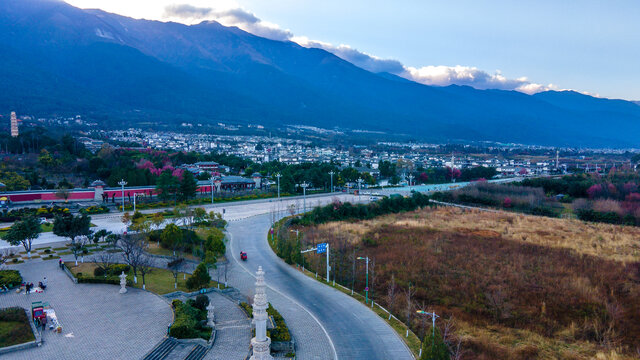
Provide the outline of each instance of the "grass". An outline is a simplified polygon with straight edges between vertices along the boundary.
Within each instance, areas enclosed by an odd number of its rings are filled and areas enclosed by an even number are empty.
[[[190,275],[181,272],[178,276],[177,280],[177,290],[174,286],[174,278],[172,272],[167,269],[153,268],[152,271],[145,275],[146,290],[161,295],[167,294],[176,291],[190,292],[191,290],[187,289],[185,277],[188,279]],[[80,262],[76,268],[74,261],[64,262],[75,276],[79,272],[80,272],[87,276],[93,276],[93,272],[97,265],[89,262],[81,263]],[[138,272],[138,283],[133,285],[133,287],[142,289],[142,277]],[[133,282],[133,272],[131,269],[127,275],[127,279]],[[211,281],[208,287],[213,287],[218,286],[217,282]],[[220,284],[220,288],[224,288],[224,284]]]
[[[163,248],[160,246],[155,242],[149,242],[149,246],[147,250],[147,252],[153,255],[168,256],[172,256],[172,251],[168,249]],[[187,259],[196,261],[200,261],[201,259],[195,256],[194,256],[190,253],[180,252],[179,255]]]
[[[53,250],[57,251],[61,251],[68,250],[68,247],[64,246],[66,247],[53,248]]]
[[[29,321],[24,309],[16,307],[14,308],[7,308],[0,310],[0,348],[23,343],[35,340],[33,333],[30,326]]]
[[[345,237],[350,244],[358,243],[371,228],[393,225],[409,228],[423,228],[440,231],[455,231],[468,234],[490,236],[501,236],[506,239],[525,242],[549,247],[570,249],[579,253],[627,263],[640,261],[640,228],[636,227],[584,222],[579,220],[560,219],[503,212],[499,213],[491,213],[473,210],[466,210],[450,207],[396,214],[358,222],[334,222],[320,225],[316,228],[324,233]]]
[[[333,222],[302,229],[306,243],[330,242],[335,252],[336,270],[344,272],[337,278],[349,278],[351,249],[375,259],[376,286],[373,293],[386,295],[379,300],[384,304],[390,279],[393,274],[401,295],[410,281],[416,289],[414,306],[436,311],[443,319],[454,318],[456,324],[454,340],[460,339],[467,358],[476,359],[492,358],[519,359],[539,358],[602,359],[631,359],[637,351],[637,335],[640,331],[640,308],[636,299],[639,293],[640,228],[610,225],[509,213],[493,213],[442,207],[379,217],[371,220],[352,222]],[[424,330],[415,318],[410,325],[417,333]],[[356,289],[364,287],[364,276],[356,279]],[[398,314],[403,313],[396,300],[393,311]],[[324,267],[321,261],[318,273],[324,273]]]

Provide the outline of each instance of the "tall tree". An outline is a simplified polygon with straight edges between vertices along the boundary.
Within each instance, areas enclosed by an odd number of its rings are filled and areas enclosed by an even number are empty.
[[[211,280],[211,277],[208,272],[208,269],[205,263],[201,262],[196,268],[191,276],[187,280],[186,285],[189,290],[196,290],[206,288],[209,284]]]
[[[12,245],[15,246],[22,244],[30,259],[33,240],[37,239],[42,230],[39,218],[33,216],[29,216],[20,221],[15,222],[8,231],[5,237],[5,240]]]
[[[182,176],[182,179],[180,183],[180,195],[181,199],[186,201],[195,197],[197,188],[197,182],[193,175],[190,171],[185,171]]]
[[[90,217],[84,214],[78,216],[68,215],[58,215],[55,217],[53,229],[54,234],[63,237],[69,238],[71,242],[71,249],[74,254],[76,265],[77,267],[77,257],[86,252],[86,247],[89,237],[92,233],[90,229]]]
[[[156,190],[160,198],[165,201],[176,195],[179,185],[178,179],[172,175],[169,171],[164,171],[158,178],[156,186]]]

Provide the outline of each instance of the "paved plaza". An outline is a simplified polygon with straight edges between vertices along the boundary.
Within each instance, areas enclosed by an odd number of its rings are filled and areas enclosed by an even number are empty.
[[[48,287],[44,293],[20,294],[13,292],[0,295],[0,308],[19,306],[29,310],[33,301],[46,301],[51,305],[63,327],[62,333],[58,334],[47,329],[44,333],[42,346],[1,355],[2,359],[23,359],[27,360],[50,359],[80,360],[91,359],[140,359],[163,338],[173,317],[170,305],[162,298],[150,292],[129,288],[127,294],[118,294],[119,287],[114,285],[96,284],[75,284],[58,267],[57,261],[32,260],[23,264],[13,265],[8,268],[19,270],[25,280],[36,284],[46,276],[48,280]]]

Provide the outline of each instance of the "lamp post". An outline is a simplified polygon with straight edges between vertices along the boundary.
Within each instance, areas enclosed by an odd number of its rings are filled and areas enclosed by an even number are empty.
[[[303,213],[306,213],[306,189],[309,185],[308,183],[304,182],[303,183],[299,185],[303,188]]]
[[[330,175],[331,181],[331,191],[329,192],[334,192],[333,183],[333,176],[335,173],[332,169],[328,174]]]
[[[275,176],[277,179],[277,196],[279,200],[280,198],[280,179],[282,175],[280,173],[276,173]]]
[[[436,318],[441,317],[433,312],[426,312],[422,310],[417,310],[416,312],[420,314],[421,314],[433,317],[432,318],[432,327],[433,333],[432,331],[432,336],[435,337],[435,322]]]
[[[214,176],[212,175],[209,180],[210,180],[211,184],[211,204],[215,203],[214,202]]]
[[[122,212],[124,212],[124,186],[127,185],[127,182],[123,179],[117,184],[121,185],[122,193]]]
[[[133,213],[137,212],[136,211],[136,198],[139,196],[144,196],[144,194],[140,193],[134,193],[133,204]]]
[[[368,283],[368,273],[369,257],[367,256],[365,257],[359,257],[356,259],[361,260],[365,260],[366,262],[366,285],[365,290],[366,296],[365,303],[368,304],[368,294],[369,290]]]

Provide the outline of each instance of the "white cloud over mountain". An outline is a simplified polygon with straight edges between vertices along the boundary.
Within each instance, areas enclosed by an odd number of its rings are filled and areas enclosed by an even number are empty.
[[[293,41],[305,47],[323,49],[366,70],[377,73],[386,72],[426,85],[445,86],[453,84],[470,86],[479,89],[491,89],[514,90],[529,94],[550,90],[558,90],[553,84],[544,85],[531,82],[525,77],[510,79],[504,76],[498,70],[493,74],[475,67],[461,66],[425,66],[418,68],[403,65],[400,61],[393,59],[383,59],[358,50],[348,45],[337,45],[317,40],[313,40],[303,36],[296,36],[289,30],[280,28],[277,24],[270,23],[260,19],[252,13],[240,8],[217,9],[209,7],[197,7],[187,4],[176,4],[165,7],[164,17],[192,23],[204,20],[214,20],[226,26],[235,26],[252,34],[274,40],[287,41]]]

